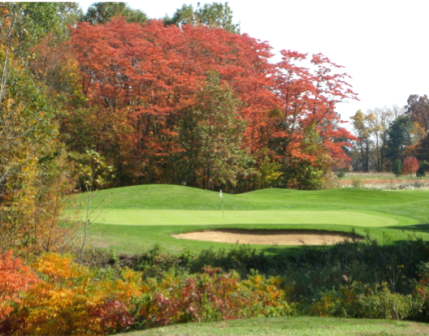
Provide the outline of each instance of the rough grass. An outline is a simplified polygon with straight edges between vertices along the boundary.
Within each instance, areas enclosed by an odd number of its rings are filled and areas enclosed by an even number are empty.
[[[242,320],[226,321],[211,323],[199,323],[185,324],[153,329],[144,331],[132,332],[119,335],[126,336],[168,336],[219,336],[223,335],[246,336],[257,336],[261,335],[268,336],[366,336],[418,336],[429,335],[429,326],[424,324],[400,321],[386,320],[346,319],[307,317],[300,317],[296,318],[263,318]]]
[[[377,173],[373,173],[351,172],[353,173],[348,173],[343,177],[338,179],[336,183],[337,187],[344,188],[356,187],[365,188],[385,190],[423,189],[428,190],[429,188],[429,176],[418,178],[414,175],[404,175],[397,177],[392,173],[387,172]]]
[[[92,204],[94,215],[92,221],[96,223],[91,225],[91,245],[110,248],[118,252],[136,253],[159,243],[170,252],[176,253],[186,248],[197,252],[210,247],[223,248],[231,245],[227,244],[179,240],[171,237],[171,234],[204,229],[214,229],[224,227],[246,229],[306,229],[350,232],[354,229],[358,235],[370,234],[372,238],[389,242],[408,239],[415,234],[424,239],[429,239],[429,227],[428,223],[429,209],[429,191],[391,191],[348,189],[339,189],[316,191],[301,191],[281,189],[268,189],[235,195],[224,193],[225,220],[222,215],[219,193],[181,186],[163,185],[144,185],[100,191]],[[79,209],[78,204],[84,203],[85,193],[69,201],[75,205],[67,212],[67,216]],[[276,253],[286,247],[268,246],[261,245],[254,248]],[[103,210],[94,210],[98,206]]]

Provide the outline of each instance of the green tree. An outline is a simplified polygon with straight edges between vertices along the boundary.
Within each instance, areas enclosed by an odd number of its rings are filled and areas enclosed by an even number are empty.
[[[387,132],[387,139],[384,147],[381,153],[392,162],[398,159],[402,161],[405,155],[405,151],[407,147],[412,144],[411,129],[412,131],[412,122],[409,116],[400,116],[392,122]]]
[[[238,109],[240,102],[234,95],[227,83],[222,83],[216,74],[210,74],[205,84],[197,96],[197,102],[186,114],[182,121],[179,132],[185,151],[180,161],[185,163],[183,169],[185,177],[189,171],[189,175],[186,178],[188,184],[209,189],[227,184],[236,185],[238,174],[245,174],[245,167],[249,160],[246,151],[241,148],[242,139],[245,125],[239,114]]]
[[[387,131],[391,123],[397,118],[404,113],[405,109],[396,105],[390,106],[392,107],[375,108],[367,111],[368,114],[371,114],[375,117],[370,121],[373,132],[373,136],[375,140],[375,156],[376,170],[381,172],[385,167],[385,158],[382,154],[382,149],[385,145],[387,140]]]
[[[403,168],[402,165],[401,161],[398,159],[397,158],[394,162],[392,171],[395,175],[397,178],[402,175]]]
[[[133,9],[129,7],[126,3],[122,2],[96,2],[91,5],[84,16],[83,20],[90,23],[95,24],[102,24],[117,16],[123,16],[127,22],[145,23],[148,19],[145,13],[138,9]]]
[[[429,166],[429,163],[426,161],[420,161],[418,171],[417,169],[416,176],[421,178],[426,176],[426,170]]]
[[[233,14],[232,10],[227,3],[219,3],[215,2],[211,4],[204,4],[202,7],[199,2],[195,8],[191,5],[183,5],[181,9],[177,9],[172,18],[167,17],[164,19],[165,25],[174,24],[179,26],[184,24],[201,25],[205,25],[205,26],[222,28],[232,33],[240,34],[240,28],[239,24],[233,24]]]
[[[10,3],[9,7],[15,12],[17,19],[17,28],[14,32],[19,42],[15,49],[15,53],[23,57],[31,59],[33,57],[31,49],[41,41],[45,37],[49,34],[52,34],[56,40],[63,40],[67,38],[69,30],[69,26],[73,24],[82,17],[82,12],[77,3],[36,2],[25,2],[21,3]]]
[[[58,234],[59,229],[56,225],[62,204],[61,198],[69,180],[64,159],[65,154],[58,140],[58,131],[54,110],[47,100],[41,88],[34,80],[27,67],[31,52],[22,48],[33,44],[35,40],[24,40],[32,43],[22,45],[23,37],[30,33],[29,27],[33,27],[36,35],[39,30],[34,25],[36,20],[34,14],[43,12],[47,7],[33,7],[28,4],[5,3],[0,5],[0,139],[0,204],[0,245],[2,250],[13,248],[24,249],[28,252],[37,252],[55,249],[64,242],[65,234]],[[39,38],[49,31],[41,26]]]

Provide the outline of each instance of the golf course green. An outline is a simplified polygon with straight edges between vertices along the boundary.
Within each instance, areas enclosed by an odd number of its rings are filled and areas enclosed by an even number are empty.
[[[223,215],[222,211],[218,210],[174,210],[170,209],[160,210],[152,210],[144,209],[140,210],[132,209],[105,209],[98,219],[96,223],[104,224],[127,225],[211,225],[218,224],[222,225],[231,224],[321,224],[332,224],[349,225],[367,227],[385,227],[399,225],[415,224],[417,222],[406,217],[402,217],[354,211],[338,210],[328,211],[276,210],[234,210],[228,211]]]
[[[410,235],[417,235],[423,239],[429,239],[428,228],[429,191],[418,190],[412,191],[389,191],[354,189],[339,189],[312,191],[302,191],[283,189],[268,189],[233,195],[224,192],[222,200],[217,192],[181,186],[167,185],[142,185],[98,191],[91,195],[92,199],[90,207],[90,236],[93,246],[103,246],[119,252],[136,252],[157,244],[163,245],[171,252],[178,252],[186,248],[197,251],[208,247],[223,248],[231,244],[180,240],[170,237],[174,234],[192,231],[225,228],[252,229],[293,229],[353,232],[362,236],[369,235],[373,238],[394,241],[410,239]],[[88,194],[80,194],[69,200],[69,207],[64,216],[85,219]],[[258,249],[275,250],[279,247],[257,246]]]

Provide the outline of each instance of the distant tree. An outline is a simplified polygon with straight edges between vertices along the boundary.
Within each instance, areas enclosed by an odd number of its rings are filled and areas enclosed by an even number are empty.
[[[392,122],[387,132],[386,142],[383,148],[382,153],[385,158],[390,159],[393,163],[396,159],[403,160],[407,146],[412,145],[411,129],[412,131],[412,122],[409,116],[400,116]]]
[[[417,123],[425,132],[429,132],[429,99],[427,95],[422,96],[416,95],[410,95],[407,101],[406,112],[410,117],[412,121]]]
[[[426,169],[428,168],[429,164],[428,162],[424,161],[419,163],[419,168],[416,173],[416,176],[421,178],[426,176]]]
[[[371,120],[372,127],[375,140],[375,156],[376,170],[381,172],[385,168],[386,162],[385,158],[382,154],[382,149],[386,144],[388,136],[387,135],[387,131],[391,123],[400,116],[404,114],[406,108],[400,107],[397,105],[393,105],[389,107],[376,108],[366,111],[376,117]]]
[[[359,109],[351,118],[352,122],[356,135],[360,139],[356,143],[357,148],[360,153],[360,163],[361,169],[365,172],[369,172],[370,153],[370,149],[372,142],[371,137],[373,133],[373,126],[371,121],[375,119],[375,116],[372,114],[365,114]]]
[[[190,24],[195,26],[202,25],[213,27],[222,28],[232,33],[240,33],[240,29],[239,24],[234,24],[233,21],[232,10],[227,3],[219,3],[215,2],[211,4],[205,4],[202,6],[198,2],[195,10],[192,5],[183,5],[181,9],[177,9],[172,18],[166,17],[164,20],[165,24],[169,25],[174,24],[179,26],[185,24]]]
[[[403,175],[410,174],[411,177],[415,172],[419,169],[419,161],[414,157],[407,157],[404,159],[403,168]]]
[[[102,24],[110,20],[115,17],[119,16],[123,16],[127,22],[143,23],[147,21],[148,19],[146,14],[140,10],[130,8],[126,3],[122,2],[96,2],[91,5],[88,9],[83,19],[84,21],[89,22],[93,24]]]
[[[392,171],[395,175],[397,177],[398,177],[403,174],[402,173],[403,169],[401,161],[398,159],[396,159],[394,163]]]

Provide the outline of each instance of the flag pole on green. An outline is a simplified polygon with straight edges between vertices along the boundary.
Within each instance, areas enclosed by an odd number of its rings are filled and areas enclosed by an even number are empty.
[[[222,208],[223,220],[224,218],[224,208],[223,199],[222,190],[220,190],[219,196],[221,199]]]

